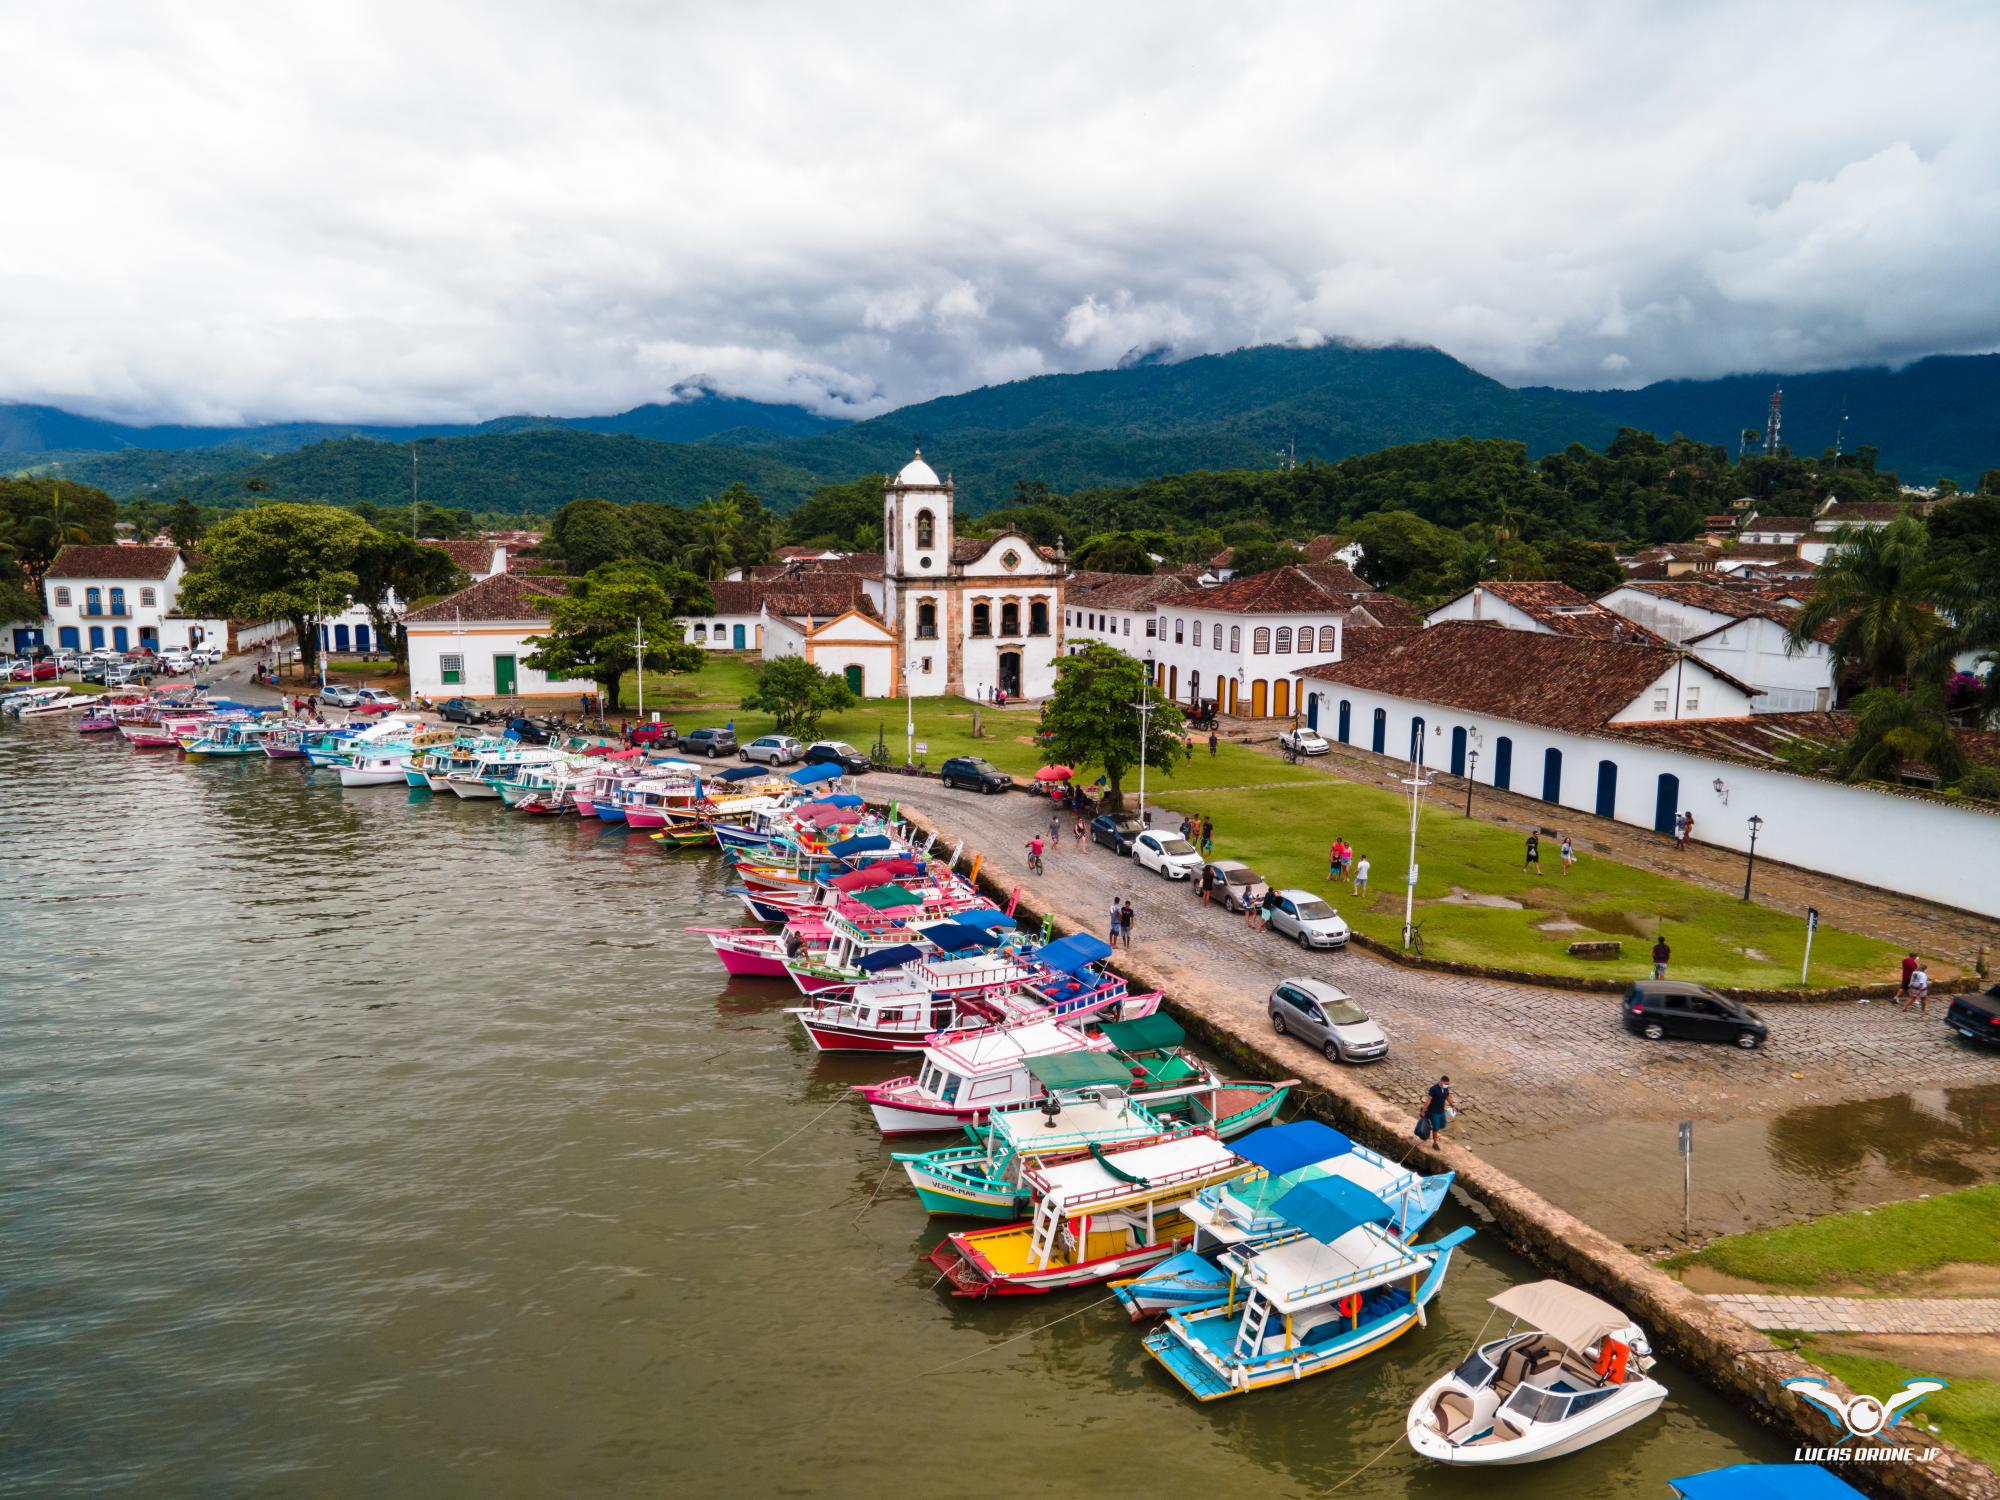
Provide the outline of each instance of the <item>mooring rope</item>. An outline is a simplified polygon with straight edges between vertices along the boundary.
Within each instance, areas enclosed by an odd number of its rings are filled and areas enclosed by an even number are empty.
[[[874,1189],[861,1209],[853,1217],[849,1223],[858,1223],[859,1219],[871,1208],[876,1198],[889,1175],[894,1169],[897,1163],[892,1159],[879,1177]]]
[[[1116,1299],[1116,1292],[1083,1307],[995,1344],[983,1347],[972,1354],[922,1372],[920,1378],[954,1368],[1007,1345],[1029,1337]]]
[[[838,1099],[805,1124],[745,1164],[745,1169],[756,1164],[809,1130],[828,1114],[845,1103],[846,1099]]]

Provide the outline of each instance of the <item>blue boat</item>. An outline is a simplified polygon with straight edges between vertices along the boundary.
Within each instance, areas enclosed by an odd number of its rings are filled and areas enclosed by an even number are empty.
[[[1685,1500],[1864,1500],[1862,1492],[1816,1464],[1741,1464],[1670,1480],[1675,1495]]]

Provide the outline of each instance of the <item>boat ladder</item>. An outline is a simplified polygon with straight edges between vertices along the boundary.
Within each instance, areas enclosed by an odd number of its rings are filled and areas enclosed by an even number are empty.
[[[1254,1357],[1259,1350],[1272,1309],[1271,1303],[1264,1297],[1252,1294],[1246,1306],[1233,1350],[1238,1358],[1247,1359]]]
[[[1058,1229],[1065,1222],[1057,1200],[1045,1197],[1037,1206],[1030,1252],[1030,1263],[1038,1267],[1046,1267],[1052,1258]]]

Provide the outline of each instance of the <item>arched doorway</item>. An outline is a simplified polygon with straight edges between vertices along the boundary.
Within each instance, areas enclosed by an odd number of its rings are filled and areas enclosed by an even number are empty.
[[[1273,705],[1272,712],[1275,717],[1289,717],[1291,710],[1291,683],[1280,678],[1273,683]]]
[[[362,652],[367,652],[371,650],[371,636],[370,627],[366,625],[355,625],[354,632],[355,650]]]
[[[1467,744],[1467,732],[1464,726],[1453,726],[1451,738],[1451,751],[1450,770],[1453,775],[1462,776],[1466,775]]]
[[[1512,747],[1511,737],[1502,736],[1496,740],[1492,774],[1494,788],[1501,790],[1508,790],[1511,784],[1511,769]]]
[[[1386,743],[1386,711],[1381,708],[1374,709],[1371,748],[1378,755],[1385,753]]]
[[[1420,716],[1412,716],[1410,732],[1409,758],[1415,763],[1421,764],[1424,759],[1426,721]]]
[[[1168,668],[1168,680],[1166,690],[1166,696],[1170,699],[1178,699],[1178,665]]]
[[[123,653],[129,649],[129,635],[128,628],[124,626],[114,626],[112,633],[114,650]]]
[[[1200,679],[1201,675],[1198,670],[1191,670],[1190,675],[1189,700],[1191,705],[1200,703]]]
[[[1551,803],[1561,803],[1562,767],[1562,752],[1551,746],[1545,751],[1542,790],[1542,800]]]
[[[1615,818],[1617,775],[1617,766],[1612,760],[1600,760],[1598,767],[1595,806],[1596,816],[1607,818]]]
[[[746,627],[740,623],[733,626],[732,639],[733,648],[737,650],[745,650],[746,642]]]
[[[1232,678],[1227,681],[1227,713],[1232,716],[1236,716],[1238,712],[1239,701],[1238,682]]]
[[[1671,773],[1664,773],[1658,776],[1654,826],[1655,831],[1664,834],[1673,833],[1680,800],[1678,776]]]
[[[1340,743],[1345,744],[1351,743],[1351,701],[1342,699],[1338,706],[1337,729],[1337,737]]]
[[[1268,685],[1265,679],[1255,679],[1251,685],[1251,700],[1250,715],[1254,718],[1267,718],[1268,696]]]
[[[847,688],[857,697],[862,696],[864,683],[863,668],[858,665],[848,665],[844,670],[844,676]]]
[[[1010,697],[1019,697],[1021,693],[1021,654],[1017,651],[1004,651],[999,655],[999,689]]]
[[[1319,723],[1319,711],[1321,695],[1315,692],[1308,696],[1306,708],[1306,720],[1308,728],[1317,731]]]
[[[344,623],[335,625],[333,629],[334,639],[334,650],[338,652],[347,652],[350,648],[350,636],[349,627]]]

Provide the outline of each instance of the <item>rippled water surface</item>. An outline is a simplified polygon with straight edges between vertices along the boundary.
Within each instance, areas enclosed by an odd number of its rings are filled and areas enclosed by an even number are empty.
[[[1578,1458],[1490,1476],[1420,1467],[1398,1440],[1408,1401],[1481,1331],[1487,1294],[1534,1273],[1482,1237],[1462,1251],[1429,1324],[1370,1361],[1287,1388],[1198,1408],[1144,1355],[1131,1325],[1092,1294],[971,1305],[936,1292],[918,1254],[938,1239],[845,1084],[884,1073],[881,1062],[815,1061],[768,982],[727,982],[686,924],[733,920],[719,861],[571,820],[554,824],[403,789],[343,790],[289,762],[188,763],[46,722],[0,726],[0,1494],[20,1495],[895,1495],[964,1487],[989,1495],[1315,1496],[1379,1456],[1342,1496],[1665,1497],[1667,1477],[1778,1451],[1777,1444],[1672,1368],[1673,1403],[1650,1425]]]

